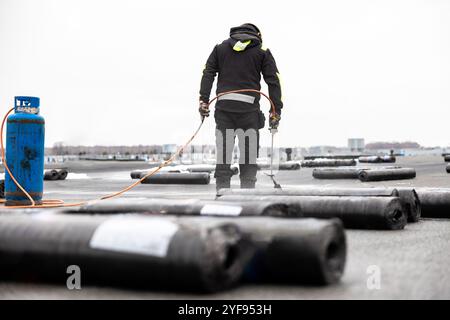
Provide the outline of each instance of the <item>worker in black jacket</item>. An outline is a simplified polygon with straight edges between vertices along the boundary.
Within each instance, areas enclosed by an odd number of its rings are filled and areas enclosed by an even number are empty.
[[[199,110],[201,117],[209,116],[208,104],[213,83],[218,73],[217,95],[230,91],[242,89],[249,89],[260,90],[261,73],[268,86],[270,97],[274,103],[276,111],[269,114],[269,125],[271,129],[277,129],[283,104],[281,94],[281,88],[279,74],[274,58],[269,49],[264,48],[260,31],[255,25],[247,23],[230,29],[230,38],[215,46],[207,61],[201,80]],[[230,188],[230,181],[232,174],[230,167],[235,137],[239,137],[240,165],[240,176],[241,188],[255,188],[257,170],[256,159],[259,148],[259,134],[258,130],[264,127],[265,118],[260,109],[260,94],[253,92],[243,92],[241,93],[230,93],[223,95],[218,99],[215,110],[217,159],[215,175],[216,181],[216,189]]]

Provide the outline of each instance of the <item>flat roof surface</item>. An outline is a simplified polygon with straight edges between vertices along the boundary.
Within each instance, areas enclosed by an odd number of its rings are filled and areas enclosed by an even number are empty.
[[[331,286],[321,287],[255,284],[245,284],[231,290],[214,294],[202,295],[184,293],[134,290],[104,287],[84,286],[78,291],[70,291],[62,284],[0,282],[0,299],[206,299],[450,299],[450,220],[424,219],[418,223],[408,224],[404,230],[396,231],[347,230],[348,253],[345,273],[340,283]],[[45,199],[62,199],[68,202],[94,199],[121,189],[133,181],[129,177],[130,169],[142,169],[147,165],[133,162],[116,163],[84,161],[64,164],[74,173],[65,181],[45,181]],[[366,187],[374,186],[450,187],[450,175],[445,172],[446,165],[441,156],[421,156],[419,157],[398,157],[396,165],[415,168],[417,172],[417,179],[407,180],[363,183],[357,180],[317,180],[312,177],[312,169],[306,168],[296,171],[279,171],[275,179],[283,186],[308,185]],[[213,178],[210,185],[141,185],[126,194],[126,198],[158,197],[215,199],[215,187]],[[373,265],[379,266],[381,273],[381,289],[368,290],[367,283],[369,275],[366,270]],[[260,172],[257,185],[261,187],[272,187],[272,182]],[[232,188],[239,188],[239,178],[233,177]]]

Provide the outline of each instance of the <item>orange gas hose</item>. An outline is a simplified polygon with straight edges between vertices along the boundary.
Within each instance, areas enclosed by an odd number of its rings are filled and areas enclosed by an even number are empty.
[[[11,206],[6,207],[9,209],[40,208],[76,207],[77,206],[81,206],[87,204],[89,201],[85,201],[76,203],[66,203],[62,200],[54,199],[43,200],[42,204],[36,204],[34,200],[30,195],[20,184],[15,178],[9,168],[6,161],[3,140],[4,125],[9,115],[15,108],[11,108],[3,118],[0,131],[0,137],[1,157],[3,165],[14,183],[25,195],[31,201],[31,205]],[[173,162],[181,153],[195,138],[199,132],[204,122],[204,118],[202,118],[200,125],[186,143],[177,150],[169,159],[165,161],[156,168],[129,186],[117,192],[90,201],[112,199],[118,197],[132,189],[143,182],[147,178],[152,176],[166,166]],[[253,92],[264,96],[270,103],[272,113],[276,113],[275,105],[269,96],[259,90],[251,89],[240,89],[238,90],[233,90],[221,93],[208,102],[208,107],[215,101],[222,96],[231,93]],[[0,204],[5,202],[5,200],[1,200]]]

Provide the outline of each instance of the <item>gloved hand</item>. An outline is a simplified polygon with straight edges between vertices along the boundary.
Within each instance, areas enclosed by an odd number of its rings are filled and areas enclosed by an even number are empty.
[[[209,104],[200,100],[199,103],[199,112],[202,119],[205,117],[209,117],[210,110],[209,109]]]
[[[269,118],[269,130],[275,129],[276,130],[278,128],[279,124],[281,118],[279,114],[275,113],[270,113]]]

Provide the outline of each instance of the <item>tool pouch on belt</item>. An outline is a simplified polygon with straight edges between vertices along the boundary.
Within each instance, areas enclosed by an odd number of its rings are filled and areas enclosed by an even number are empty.
[[[259,123],[258,124],[258,129],[261,129],[265,127],[265,123],[266,119],[264,113],[260,110],[258,110]]]

